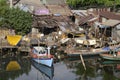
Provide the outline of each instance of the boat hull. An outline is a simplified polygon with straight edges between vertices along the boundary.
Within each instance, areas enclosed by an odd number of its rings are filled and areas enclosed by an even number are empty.
[[[35,47],[32,48],[34,49],[31,49],[30,55],[33,60],[38,63],[45,65],[49,67],[52,67],[53,63],[53,56],[51,55],[49,50],[45,50],[47,49],[44,47],[39,46],[35,46]]]
[[[41,64],[45,65],[49,67],[52,67],[53,63],[53,58],[33,58],[34,61]]]
[[[110,60],[120,60],[120,56],[117,56],[105,54],[100,54],[100,55],[103,59]]]

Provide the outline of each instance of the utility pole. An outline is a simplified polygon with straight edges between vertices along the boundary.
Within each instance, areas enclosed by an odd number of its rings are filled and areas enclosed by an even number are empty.
[[[10,8],[14,7],[13,6],[13,0],[9,0],[10,4]]]

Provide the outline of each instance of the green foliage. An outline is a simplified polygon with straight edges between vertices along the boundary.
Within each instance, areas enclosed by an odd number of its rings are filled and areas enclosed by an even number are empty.
[[[82,64],[78,64],[76,67],[76,71],[74,73],[77,75],[83,75],[83,74],[88,76],[91,77],[95,77],[95,73],[93,72],[95,72],[94,68],[93,68],[88,65],[85,67],[88,69],[84,70],[84,68]]]
[[[103,5],[101,6],[106,6],[107,7],[112,6],[112,7],[116,5],[120,5],[120,0],[67,0],[68,5],[69,5],[76,8],[76,6],[82,7],[89,6],[96,6],[97,7]]]
[[[79,0],[78,1],[76,0],[67,0],[67,3],[72,6],[75,7],[79,2]]]
[[[3,1],[4,3],[1,4],[0,5],[0,27],[6,27],[11,29],[15,29],[16,34],[24,35],[29,32],[30,32],[31,27],[32,23],[32,17],[30,13],[29,12],[25,12],[21,10],[18,8],[14,8],[10,9],[6,4],[4,4],[5,2],[4,1],[5,0],[1,0]],[[0,3],[1,1],[0,0]]]
[[[6,20],[7,18],[6,22],[10,25],[7,27],[14,29],[15,29],[16,33],[18,34],[22,34],[23,35],[29,32],[31,28],[32,23],[32,19],[31,14],[30,14],[27,12],[25,12],[17,8],[18,9],[14,9],[14,7],[12,10],[11,8],[7,14],[10,14],[5,16]]]
[[[6,0],[0,0],[0,7],[7,5]]]
[[[4,15],[6,12],[8,8],[7,4],[5,0],[0,0],[0,17]]]

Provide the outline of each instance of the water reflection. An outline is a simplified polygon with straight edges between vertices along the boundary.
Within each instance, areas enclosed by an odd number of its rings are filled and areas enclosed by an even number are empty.
[[[84,58],[86,67],[86,71],[85,71],[81,61],[79,58],[79,60],[75,60],[71,61],[65,59],[60,61],[61,62],[54,63],[54,66],[51,68],[45,66],[37,63],[27,58],[22,58],[16,57],[12,58],[13,57],[9,58],[1,58],[0,61],[0,80],[120,80],[120,61],[106,61],[98,60],[98,58],[97,57],[93,58]]]
[[[44,75],[46,76],[51,80],[53,79],[54,73],[54,66],[50,67],[46,66],[36,62],[31,59],[31,62],[34,67]]]
[[[73,73],[74,73],[78,76],[80,76],[75,79],[78,80],[85,80],[92,79],[92,76],[94,79],[95,75],[95,72],[96,74],[95,69],[93,66],[89,65],[86,64],[86,66],[87,70],[85,71],[83,66],[81,62],[69,62],[71,63],[67,65],[68,67],[72,69],[73,68],[74,69]]]
[[[118,61],[104,61],[100,64],[102,64],[101,67],[102,68],[104,72],[103,79],[106,80],[116,80],[120,79],[120,62]]]
[[[10,80],[8,79],[14,80],[18,77],[22,75],[23,74],[28,74],[31,69],[32,68],[28,65],[30,65],[30,61],[28,59],[24,58],[20,59],[22,58],[10,57],[11,58],[6,57],[8,58],[1,58],[0,61],[1,65],[0,63],[0,80]]]
[[[117,61],[110,61],[101,63],[100,61],[100,63],[96,60],[95,59],[93,60],[90,59],[90,60],[85,61],[86,67],[87,68],[86,71],[85,71],[83,66],[80,60],[79,61],[75,61],[67,62],[66,64],[68,68],[73,69],[73,71],[72,72],[76,74],[78,76],[80,76],[75,79],[78,80],[120,80],[120,62],[119,61],[115,62]]]

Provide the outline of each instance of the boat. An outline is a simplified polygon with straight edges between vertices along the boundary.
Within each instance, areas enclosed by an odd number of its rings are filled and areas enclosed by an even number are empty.
[[[31,60],[32,65],[39,71],[43,74],[45,74],[45,76],[46,76],[51,80],[53,79],[54,73],[54,67],[52,67],[54,66],[50,67],[40,64],[33,60]]]
[[[108,50],[103,50],[102,48],[90,49],[81,49],[81,50],[74,48],[70,48],[66,49],[65,53],[66,52],[68,57],[79,57],[81,53],[83,56],[94,56],[108,52],[110,51]]]
[[[50,47],[47,48],[42,46],[35,46],[31,49],[30,53],[30,57],[36,62],[47,66],[52,67],[53,65],[53,57],[50,53]]]
[[[7,35],[7,40],[10,45],[15,46],[21,41],[22,37],[21,35]]]
[[[101,58],[105,59],[106,60],[117,60],[115,61],[120,60],[120,51],[116,51],[118,52],[111,52],[100,54],[99,54]]]
[[[98,48],[91,48],[87,47],[82,49],[81,47],[81,49],[78,47],[71,46],[73,47],[69,46],[71,47],[67,46],[69,47],[65,49],[67,50],[63,51],[68,54],[66,55],[69,57],[79,57],[81,53],[83,56],[93,56],[102,54],[106,53],[104,54],[109,53],[112,51],[113,51],[117,52],[120,51],[120,45],[118,44],[119,45],[109,46],[110,45],[106,43],[104,47]]]
[[[119,60],[115,61],[117,60],[105,60],[102,59],[98,60],[99,63],[103,65],[108,65],[111,64],[109,65],[114,64],[120,64],[120,61]]]

